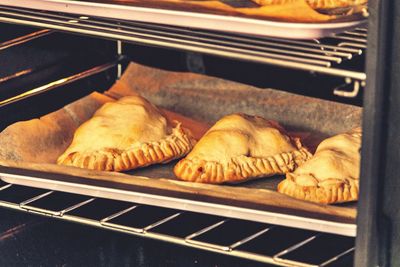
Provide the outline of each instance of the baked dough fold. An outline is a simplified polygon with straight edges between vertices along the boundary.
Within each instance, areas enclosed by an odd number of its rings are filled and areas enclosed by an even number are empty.
[[[157,163],[165,163],[185,155],[189,152],[195,143],[195,141],[189,132],[181,126],[179,122],[174,122],[175,127],[165,118],[157,108],[145,99],[139,96],[127,96],[115,102],[107,103],[97,110],[93,117],[84,123],[76,130],[72,143],[64,153],[57,160],[57,164],[68,165],[83,168],[107,171],[121,171],[133,169],[146,166]]]
[[[318,147],[314,156],[306,163],[292,173],[286,174],[286,179],[278,185],[278,191],[296,198],[314,202],[327,204],[353,201],[358,200],[360,163],[361,133],[361,128],[357,128],[347,133],[337,135],[323,141]]]
[[[190,153],[175,166],[174,172],[178,178],[188,181],[207,183],[237,183],[256,178],[282,174],[292,171],[298,166],[304,163],[311,155],[307,149],[303,147],[299,139],[289,137],[285,132],[282,127],[275,122],[266,120],[260,117],[241,114],[235,114],[226,116],[221,119],[203,136]]]

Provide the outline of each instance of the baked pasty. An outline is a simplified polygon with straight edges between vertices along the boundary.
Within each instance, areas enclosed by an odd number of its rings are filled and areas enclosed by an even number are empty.
[[[106,103],[98,110],[91,119],[84,123],[76,130],[72,143],[68,148],[58,159],[57,164],[67,165],[97,170],[114,171],[123,171],[145,166],[156,163],[164,163],[183,156],[189,152],[194,145],[195,141],[188,132],[177,123],[175,127],[172,126],[156,107],[140,96],[127,96],[115,102]]]
[[[369,1],[367,0],[306,0],[307,3],[314,9],[328,9],[339,8],[348,7],[365,4]],[[288,4],[299,1],[300,0],[251,0],[258,4],[263,6],[268,5],[279,5]]]
[[[292,171],[298,166],[305,162],[311,155],[306,148],[303,147],[299,139],[289,137],[281,127],[275,122],[266,120],[260,117],[241,114],[232,114],[224,117],[217,122],[199,141],[190,153],[175,166],[174,171],[177,177],[187,181],[207,183],[222,183],[226,182],[233,183],[242,182],[254,178],[270,176],[278,174],[283,174]]]
[[[361,128],[357,128],[348,133],[337,135],[327,139],[320,143],[314,156],[303,165],[292,173],[286,174],[286,179],[278,185],[278,191],[296,198],[321,203],[337,203],[350,201],[354,201],[358,199],[360,167]]]

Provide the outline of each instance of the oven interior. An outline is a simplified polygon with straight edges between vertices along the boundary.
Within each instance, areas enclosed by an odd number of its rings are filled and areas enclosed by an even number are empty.
[[[218,37],[219,41],[226,38],[229,48],[257,49],[289,57],[287,66],[273,66],[259,62],[220,57],[214,53],[200,53],[193,48],[185,51],[135,43],[63,32],[4,23],[0,25],[0,62],[7,62],[0,66],[0,130],[17,121],[35,118],[56,110],[94,91],[104,92],[118,79],[131,61],[144,65],[171,71],[200,73],[261,88],[273,88],[295,94],[361,107],[363,90],[365,83],[364,67],[366,42],[366,30],[362,28],[331,38],[307,41],[265,40],[255,38],[244,40],[242,36],[230,35]],[[282,266],[340,266],[351,265],[354,254],[354,238],[339,235],[230,218],[152,206],[16,185],[0,182],[0,205],[6,207],[136,235],[153,238],[173,243]],[[298,69],[291,67],[290,62],[307,62],[311,58],[304,59],[304,53],[310,53],[313,61],[309,62],[310,69]],[[211,36],[209,32],[191,32],[193,38]],[[333,69],[333,72],[313,68],[313,64]],[[186,29],[171,29],[177,33]],[[298,54],[284,54],[295,50]],[[209,43],[217,41],[210,37]],[[142,31],[153,29],[149,26]],[[259,48],[254,48],[255,44],[260,44]]]

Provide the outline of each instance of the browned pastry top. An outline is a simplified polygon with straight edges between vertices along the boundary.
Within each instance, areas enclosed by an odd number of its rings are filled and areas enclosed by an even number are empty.
[[[85,168],[101,170],[115,171],[128,170],[156,163],[167,162],[171,160],[182,156],[189,152],[195,141],[186,130],[181,127],[179,122],[174,128],[156,107],[145,99],[139,96],[127,96],[115,102],[107,103],[98,110],[91,119],[80,126],[75,133],[72,143],[66,151],[58,158],[58,164],[69,165]]]
[[[288,173],[285,180],[280,183],[278,187],[278,191],[294,197],[315,202],[326,203],[332,203],[353,201],[358,199],[358,191],[360,164],[361,129],[357,128],[348,133],[342,134],[326,139],[319,145],[315,154],[312,158],[299,168],[292,173]]]
[[[310,156],[310,153],[303,147],[298,139],[293,139],[286,134],[282,127],[275,122],[266,120],[260,117],[241,114],[233,114],[222,118],[202,137],[198,143],[185,159],[181,160],[176,166],[174,170],[176,175],[181,179],[190,181],[210,183],[239,182],[254,178],[269,176],[276,174],[282,174],[293,170]]]

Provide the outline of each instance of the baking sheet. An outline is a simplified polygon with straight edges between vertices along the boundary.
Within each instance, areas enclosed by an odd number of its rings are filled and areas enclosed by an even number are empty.
[[[0,5],[37,9],[76,14],[80,15],[146,22],[219,31],[293,39],[314,39],[328,36],[356,28],[366,24],[366,19],[359,15],[340,17],[322,14],[314,10],[303,0],[292,1],[291,5],[278,5],[261,7],[254,4],[249,0],[243,5],[243,0],[203,1],[159,0],[131,0],[127,1],[117,0],[74,1],[68,0],[1,0]]]
[[[54,165],[55,160],[68,145],[76,128],[83,122],[92,116],[93,112],[102,104],[125,95],[140,93],[163,108],[171,109],[182,114],[163,110],[170,119],[177,118],[199,138],[216,118],[231,113],[230,109],[251,114],[256,114],[283,122],[287,117],[297,123],[284,123],[293,134],[302,136],[305,144],[312,148],[331,131],[343,131],[358,125],[361,114],[361,109],[349,106],[272,90],[252,88],[248,86],[211,77],[195,74],[164,71],[131,63],[122,78],[105,94],[94,93],[38,120],[17,123],[0,133],[0,176],[6,182],[122,200],[170,207],[289,226],[347,235],[355,235],[356,203],[342,205],[323,205],[297,200],[276,192],[276,185],[283,178],[279,176],[251,181],[237,185],[213,185],[190,183],[177,180],[171,171],[175,162],[163,165],[157,165],[125,173],[99,172],[70,167]],[[238,103],[237,99],[245,99],[241,94],[249,96],[250,91],[253,97],[248,97],[246,101]],[[187,109],[180,106],[186,100]],[[296,124],[303,125],[301,130]],[[193,117],[186,113],[193,112]],[[294,108],[293,114],[288,111]]]

